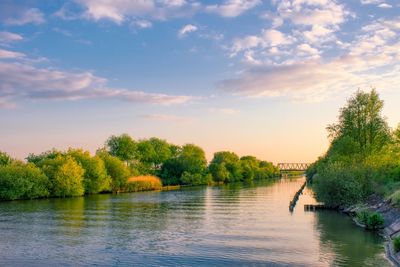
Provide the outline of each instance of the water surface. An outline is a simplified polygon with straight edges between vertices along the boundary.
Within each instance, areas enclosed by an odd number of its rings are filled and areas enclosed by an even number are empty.
[[[260,182],[250,185],[230,185],[218,187],[206,187],[190,188],[178,191],[150,192],[114,195],[96,195],[76,198],[5,202],[0,203],[0,265],[66,265],[75,266],[80,265],[121,266],[125,265],[146,266],[328,266],[390,266],[384,258],[383,241],[381,237],[356,227],[348,217],[334,212],[325,211],[315,212],[304,212],[303,205],[315,202],[308,188],[300,198],[293,213],[289,212],[288,203],[304,181],[304,178]]]

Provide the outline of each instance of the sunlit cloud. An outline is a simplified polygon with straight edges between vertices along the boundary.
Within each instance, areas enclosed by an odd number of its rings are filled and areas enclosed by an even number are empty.
[[[190,24],[188,24],[184,26],[178,31],[178,36],[182,38],[183,37],[184,37],[188,34],[194,32],[198,30],[198,27],[194,25]]]
[[[90,72],[73,72],[58,70],[51,68],[38,67],[25,60],[18,61],[19,58],[24,56],[23,54],[5,50],[0,50],[0,58],[11,58],[15,61],[0,61],[0,97],[2,101],[1,107],[5,107],[20,99],[55,100],[106,99],[116,99],[122,101],[138,103],[163,104],[164,105],[179,104],[187,102],[193,98],[189,96],[179,95],[171,95],[159,93],[151,93],[138,90],[134,90],[123,88],[115,88],[109,87],[107,79],[97,76]]]
[[[227,17],[236,17],[262,3],[260,0],[227,0],[222,4],[210,5],[206,6],[206,10],[207,12],[219,14],[220,16]]]
[[[29,8],[31,9],[21,10],[19,12],[9,17],[4,20],[4,23],[8,25],[14,25],[19,26],[27,24],[41,24],[45,22],[44,15],[39,9],[35,8]]]
[[[21,41],[23,40],[23,36],[19,34],[14,33],[5,31],[1,31],[0,34],[0,44],[6,44],[14,42]]]

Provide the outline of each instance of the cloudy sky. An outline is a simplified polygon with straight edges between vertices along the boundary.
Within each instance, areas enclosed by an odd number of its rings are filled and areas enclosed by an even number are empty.
[[[193,143],[203,146],[209,159],[215,151],[230,150],[242,155],[252,154],[262,159],[278,162],[298,161],[305,162],[313,161],[326,150],[328,142],[325,127],[336,119],[339,109],[357,88],[368,89],[375,86],[386,103],[384,114],[393,128],[400,120],[400,2],[396,0],[222,0],[215,1],[177,0],[73,0],[69,1],[37,0],[16,1],[2,0],[0,6],[0,150],[22,159],[30,152],[38,153],[51,148],[83,147],[94,152],[112,134],[128,133],[138,139],[156,136],[178,144]]]

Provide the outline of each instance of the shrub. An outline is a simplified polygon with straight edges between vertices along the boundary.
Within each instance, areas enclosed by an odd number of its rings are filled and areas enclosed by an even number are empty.
[[[384,219],[381,214],[375,212],[371,214],[370,214],[367,220],[367,221],[366,225],[368,229],[370,229],[374,230],[382,228],[384,224]]]
[[[161,190],[162,188],[162,183],[160,179],[158,177],[154,176],[146,175],[148,176],[142,176],[132,177],[127,180],[126,191],[129,192],[143,191],[156,190]]]
[[[128,177],[129,177],[130,173],[129,168],[125,165],[123,161],[116,157],[111,155],[106,152],[101,152],[100,154],[99,152],[99,157],[103,159],[108,175],[111,177],[111,188],[113,192],[117,192],[123,190],[126,185]]]
[[[357,218],[359,222],[363,223],[366,227],[368,229],[374,230],[382,228],[384,224],[384,219],[380,213],[368,211],[368,210],[365,209],[358,212],[357,213]]]
[[[2,166],[0,166],[0,199],[6,200],[25,199],[29,199],[45,197],[49,196],[48,185],[48,179],[39,168],[32,164],[13,163],[13,164]]]
[[[68,155],[72,156],[82,167],[85,170],[84,175],[83,183],[85,191],[85,193],[89,194],[93,194],[98,193],[103,191],[107,191],[111,190],[111,179],[107,172],[104,162],[100,157],[96,156],[92,157],[88,151],[84,151],[80,149],[71,150],[71,148],[68,152]]]
[[[0,166],[2,165],[6,165],[11,164],[12,160],[12,159],[7,153],[3,152],[0,151]]]
[[[185,171],[182,175],[180,179],[180,183],[186,185],[204,185],[211,184],[212,180],[212,176],[210,174],[204,175],[199,173],[195,173],[193,174]]]
[[[63,156],[59,155],[55,158],[50,158],[42,160],[38,163],[41,168],[48,177],[50,181],[50,187],[51,195],[56,197],[79,196],[84,194],[83,180],[84,170],[71,156]]]
[[[393,239],[393,244],[395,252],[399,252],[400,250],[400,236],[396,237]]]
[[[390,199],[393,205],[397,206],[398,208],[400,205],[400,189],[396,191],[390,195],[388,199]]]
[[[326,204],[326,205],[334,207],[346,205],[351,205],[360,202],[365,196],[361,180],[362,180],[362,174],[356,169],[345,167],[332,165],[322,170],[314,180],[313,178],[313,188],[316,194],[317,200]]]

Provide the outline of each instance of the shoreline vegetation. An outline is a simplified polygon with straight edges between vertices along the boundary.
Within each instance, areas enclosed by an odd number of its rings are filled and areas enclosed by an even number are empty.
[[[348,99],[346,106],[340,109],[337,122],[327,127],[330,140],[330,145],[327,152],[309,167],[306,172],[307,181],[311,186],[315,194],[316,199],[328,207],[339,210],[351,216],[356,224],[370,230],[378,230],[387,240],[386,250],[388,258],[396,265],[400,267],[400,124],[395,130],[391,130],[382,112],[384,104],[375,90],[373,88],[370,92],[358,91]]]
[[[157,190],[174,190],[184,186],[223,184],[235,182],[250,182],[254,180],[268,179],[279,176],[279,169],[270,162],[260,160],[252,156],[244,156],[239,158],[235,153],[227,151],[216,152],[211,162],[208,164],[203,149],[193,144],[186,144],[182,146],[171,144],[164,140],[154,137],[149,139],[137,140],[126,134],[118,136],[112,136],[106,141],[104,146],[96,151],[95,156],[82,149],[69,148],[65,151],[53,149],[37,155],[33,154],[28,155],[25,162],[11,158],[8,154],[0,151],[0,201],[57,197],[61,198],[102,193],[115,193]]]

